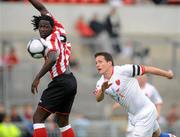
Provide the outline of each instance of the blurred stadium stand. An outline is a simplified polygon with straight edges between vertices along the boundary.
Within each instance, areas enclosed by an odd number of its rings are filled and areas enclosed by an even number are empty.
[[[133,56],[126,56],[120,55],[115,57],[115,64],[134,63],[141,63],[155,66],[166,69],[173,69],[175,73],[175,78],[171,81],[158,77],[153,76],[149,77],[152,83],[156,86],[163,98],[164,102],[162,112],[162,116],[166,115],[171,105],[175,103],[180,105],[179,102],[179,92],[180,88],[179,84],[180,78],[180,40],[179,42],[180,26],[176,23],[180,21],[180,10],[175,7],[167,6],[158,8],[153,6],[141,7],[122,7],[119,12],[122,22],[122,35],[121,42],[124,48],[131,47],[134,53],[142,53],[141,49],[149,49],[148,58],[143,58],[137,54]],[[62,18],[62,21],[69,35],[69,38],[73,46],[72,48],[74,53],[76,53],[80,66],[77,70],[72,69],[78,80],[78,91],[72,111],[71,122],[77,117],[73,116],[77,113],[81,113],[91,120],[91,124],[87,129],[87,137],[124,137],[127,121],[125,112],[122,110],[117,110],[112,112],[111,106],[113,102],[111,99],[107,98],[101,103],[96,103],[93,93],[97,78],[96,71],[94,67],[94,58],[88,48],[83,45],[74,28],[75,21],[80,14],[84,13],[88,20],[92,16],[94,12],[97,12],[102,19],[108,12],[110,8],[108,5],[88,6],[79,7],[79,5],[47,5],[55,16]],[[3,55],[2,46],[3,48],[2,40],[10,40],[16,48],[21,62],[13,68],[11,75],[9,74],[5,66],[1,67],[1,73],[0,102],[4,103],[6,107],[6,111],[9,112],[10,106],[15,104],[20,107],[24,104],[31,103],[35,107],[39,99],[43,89],[46,87],[49,80],[49,74],[46,75],[41,81],[39,89],[40,93],[36,96],[32,95],[30,91],[31,83],[35,75],[40,68],[43,60],[36,60],[31,58],[26,51],[27,42],[33,37],[37,37],[37,33],[33,32],[30,22],[32,15],[37,14],[30,5],[25,5],[22,3],[17,4],[7,3],[0,3],[0,12],[5,14],[1,14],[0,27],[0,55]],[[49,131],[49,137],[54,137],[59,136],[59,131],[57,128],[56,131]],[[179,131],[180,123],[177,123],[174,128],[178,135],[180,135]],[[166,125],[162,125],[164,132],[167,128]],[[19,125],[23,130],[23,125]],[[75,130],[78,127],[74,126]]]

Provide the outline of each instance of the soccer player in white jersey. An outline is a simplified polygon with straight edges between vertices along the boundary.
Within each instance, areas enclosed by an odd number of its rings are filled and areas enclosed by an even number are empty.
[[[161,111],[161,109],[163,102],[162,98],[159,93],[157,89],[151,84],[147,82],[147,78],[146,75],[141,75],[143,76],[138,76],[137,79],[142,92],[155,104],[158,116],[157,120],[158,119],[159,119]],[[131,119],[130,115],[131,117],[130,113],[128,116],[128,120],[127,135],[126,137],[129,137],[129,135],[131,132],[132,129],[133,131],[133,126],[132,126],[130,121]],[[115,103],[113,106],[113,109],[117,109],[115,108],[120,107],[120,104],[119,103]]]
[[[36,110],[33,116],[33,121],[34,133],[33,137],[47,137],[45,126],[45,121],[50,114],[55,113],[58,121],[57,122],[60,128],[61,137],[76,137],[69,123],[69,116],[74,100],[77,90],[77,84],[76,79],[72,73],[69,68],[69,58],[71,54],[71,44],[67,41],[67,37],[64,28],[61,23],[56,20],[49,12],[40,1],[36,0],[29,0],[30,3],[40,12],[41,16],[32,16],[34,17],[32,21],[33,27],[34,25],[34,30],[38,30],[43,44],[47,46],[48,52],[45,54],[44,59],[45,61],[42,67],[32,83],[31,91],[34,95],[37,91],[38,93],[37,88],[41,78],[49,71],[51,76],[52,80],[47,87],[43,92],[39,102]]]
[[[156,107],[157,112],[158,116],[157,115],[157,120],[159,120],[161,114],[161,110],[163,102],[162,98],[159,93],[157,89],[151,84],[147,82],[147,78],[146,75],[142,75],[144,76],[138,76],[137,79],[142,92],[151,100]],[[175,135],[173,135],[170,133],[166,133],[160,132],[160,137],[175,137]],[[153,137],[156,137],[157,136],[157,132],[156,131],[153,135]]]
[[[162,98],[159,93],[159,92],[156,88],[156,87],[151,84],[147,81],[147,77],[148,76],[145,75],[137,77],[138,82],[142,92],[155,104],[158,114],[158,119],[160,118],[161,110],[163,102]]]
[[[159,93],[157,89],[151,84],[147,82],[147,78],[146,75],[141,75],[143,76],[138,76],[137,79],[142,92],[153,102],[156,107],[157,113],[157,119],[159,119],[160,118],[161,110],[163,102],[162,98]],[[131,116],[129,113],[128,118],[127,136],[125,137],[131,137],[131,133],[134,127],[135,126],[131,125]],[[160,136],[161,137],[162,135],[166,135],[168,137],[175,137],[172,134],[168,133],[162,133],[161,131]],[[113,106],[113,109],[117,109],[115,108],[120,107],[120,104],[119,103],[115,103]],[[154,132],[153,135],[153,137],[156,137],[158,133],[159,132]]]
[[[153,133],[157,132],[156,133],[158,137],[160,136],[160,131],[158,123],[156,119],[157,119],[157,112],[155,107],[153,103],[142,93],[137,80],[134,76],[142,75],[148,73],[161,76],[166,77],[169,79],[173,79],[173,72],[171,71],[166,71],[155,67],[139,65],[134,65],[130,64],[119,66],[114,66],[113,59],[111,55],[109,53],[105,52],[100,52],[95,54],[96,66],[98,72],[102,75],[100,79],[98,80],[96,85],[96,89],[94,93],[96,96],[96,101],[99,102],[103,100],[106,93],[108,95],[117,102],[132,115],[131,119],[131,123],[134,127],[131,133],[131,137],[152,137]]]

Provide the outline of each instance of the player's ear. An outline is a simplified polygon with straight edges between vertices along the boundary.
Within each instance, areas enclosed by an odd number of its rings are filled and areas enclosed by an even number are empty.
[[[111,65],[112,65],[112,61],[108,61],[108,64]]]

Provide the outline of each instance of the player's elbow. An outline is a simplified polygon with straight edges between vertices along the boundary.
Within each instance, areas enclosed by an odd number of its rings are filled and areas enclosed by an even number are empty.
[[[56,62],[56,57],[55,56],[51,56],[51,58],[49,58],[49,62],[51,65],[52,67]]]
[[[56,61],[52,60],[50,60],[46,62],[50,67],[51,65],[51,67],[55,65]]]
[[[39,12],[42,14],[40,15],[47,15],[49,13],[47,9],[43,6],[43,8],[42,6],[40,10],[39,8]]]
[[[56,59],[52,59],[54,60],[51,60],[51,64],[54,65],[56,63]]]

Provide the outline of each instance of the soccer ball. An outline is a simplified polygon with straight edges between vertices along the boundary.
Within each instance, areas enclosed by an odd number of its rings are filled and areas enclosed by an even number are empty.
[[[40,39],[32,39],[28,42],[27,47],[27,49],[30,55],[34,58],[38,59],[44,57],[45,53],[46,47],[41,41]]]

